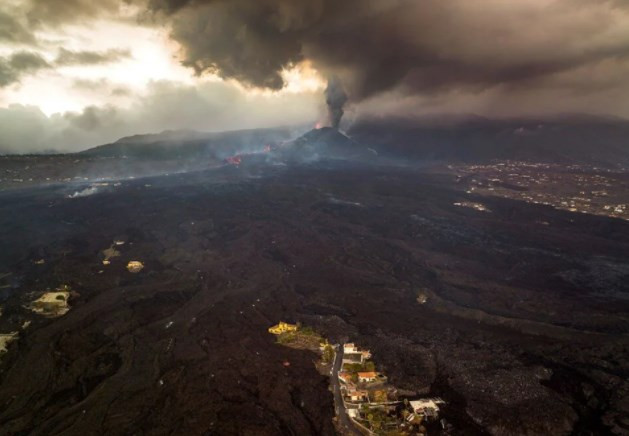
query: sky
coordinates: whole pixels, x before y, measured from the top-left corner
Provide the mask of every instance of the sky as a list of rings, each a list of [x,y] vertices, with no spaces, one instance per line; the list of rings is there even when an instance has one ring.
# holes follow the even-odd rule
[[[629,118],[629,0],[99,0],[1,0],[0,5],[0,152],[74,151],[109,142],[128,135],[178,129],[211,131],[298,124],[335,123],[342,118],[342,127],[357,118],[371,116],[470,113],[494,117],[543,116],[560,113],[590,113]]]

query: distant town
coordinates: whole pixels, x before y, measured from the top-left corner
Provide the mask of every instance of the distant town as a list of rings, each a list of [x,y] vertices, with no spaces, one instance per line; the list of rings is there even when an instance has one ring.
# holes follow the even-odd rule
[[[398,395],[398,389],[389,383],[386,375],[378,370],[370,350],[362,348],[354,343],[348,343],[332,345],[324,338],[311,328],[281,321],[276,325],[269,328],[269,332],[277,336],[277,342],[282,345],[300,349],[307,349],[318,352],[322,359],[316,364],[320,372],[329,374],[335,399],[338,424],[342,433],[377,435],[427,435],[426,424],[437,423],[445,427],[446,423],[440,416],[441,407],[446,403],[441,398],[408,398]]]
[[[629,220],[629,180],[626,176],[626,169],[614,170],[586,165],[561,165],[505,160],[487,164],[461,165],[449,165],[448,168],[455,173],[457,183],[469,194],[476,194],[484,196],[497,196],[525,201],[531,203],[547,205],[568,211],[600,215]],[[483,204],[471,202],[461,202],[454,205],[469,207],[482,211],[489,211]]]

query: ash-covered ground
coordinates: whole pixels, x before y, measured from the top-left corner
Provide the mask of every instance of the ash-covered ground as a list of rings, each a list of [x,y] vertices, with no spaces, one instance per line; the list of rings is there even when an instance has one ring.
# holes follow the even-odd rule
[[[380,368],[399,389],[443,397],[449,434],[542,435],[628,434],[629,421],[629,223],[622,219],[569,212],[547,205],[465,192],[451,171],[425,167],[401,167],[319,160],[289,166],[262,162],[113,183],[73,197],[88,186],[53,185],[4,190],[0,195],[0,333],[20,332],[0,361],[0,435],[106,434],[111,435],[280,434],[333,434],[334,405],[328,379],[314,369],[315,353],[278,346],[266,329],[281,320],[312,325],[333,342],[352,340],[371,349]],[[34,295],[66,284],[74,292],[69,313],[59,318],[44,318],[25,308]],[[103,265],[103,253],[116,241],[122,242],[109,265]],[[142,261],[143,270],[135,275],[126,269],[128,261]]]

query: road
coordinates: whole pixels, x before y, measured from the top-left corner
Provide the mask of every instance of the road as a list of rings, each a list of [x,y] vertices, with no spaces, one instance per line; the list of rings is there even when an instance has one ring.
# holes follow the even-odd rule
[[[341,427],[347,430],[348,434],[362,435],[362,433],[357,430],[348,416],[343,402],[340,387],[340,382],[338,377],[338,373],[342,366],[344,344],[340,344],[335,354],[335,358],[331,373],[331,382],[333,389],[336,414],[339,418]]]

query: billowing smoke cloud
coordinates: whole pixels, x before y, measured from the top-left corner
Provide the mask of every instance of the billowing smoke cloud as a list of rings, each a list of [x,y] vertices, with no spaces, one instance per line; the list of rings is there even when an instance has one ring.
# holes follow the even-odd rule
[[[537,86],[548,77],[587,66],[593,67],[610,59],[622,64],[629,59],[629,11],[617,0],[518,0],[509,2],[456,0],[343,0],[152,0],[149,8],[172,19],[172,37],[183,45],[184,64],[195,69],[197,73],[211,72],[252,86],[279,89],[283,84],[280,71],[307,58],[325,76],[337,76],[352,102],[357,102],[387,91],[402,89],[405,95],[426,95],[450,92],[478,92],[499,87]],[[333,124],[341,113],[334,105]],[[580,84],[568,83],[564,85],[578,89]]]
[[[249,87],[277,90],[285,86],[286,70],[305,61],[323,77],[334,77],[326,91],[331,125],[338,125],[346,101],[352,117],[453,112],[506,116],[548,114],[560,112],[595,112],[629,117],[629,0],[127,0],[0,0],[0,101],[0,150],[80,149],[128,134],[173,128],[226,129],[311,121],[321,115],[323,96],[280,94],[263,102],[256,100],[259,93],[239,90],[234,97],[230,80],[210,92],[201,81],[191,80],[180,71],[154,77],[178,81],[171,91],[138,89],[134,73],[122,78],[104,71],[102,64],[112,63],[112,71],[119,72],[141,58],[142,45],[132,46],[133,58],[127,60],[125,50],[110,50],[88,38],[66,43],[75,30],[89,33],[93,26],[103,36],[109,28],[135,43],[131,27],[157,26],[181,46],[180,61],[198,74],[213,73]],[[71,105],[57,105],[59,94],[52,93],[44,105],[46,91],[32,93],[31,89],[61,89],[66,85],[72,92]],[[94,107],[48,117],[29,104],[37,102],[47,112],[94,103]],[[126,41],[111,47],[127,48]],[[9,107],[13,101],[24,105]]]
[[[344,113],[344,109],[343,108],[348,98],[341,83],[337,77],[333,76],[328,79],[328,83],[325,92],[326,102],[328,109],[329,120],[332,127],[338,129],[342,117]]]

